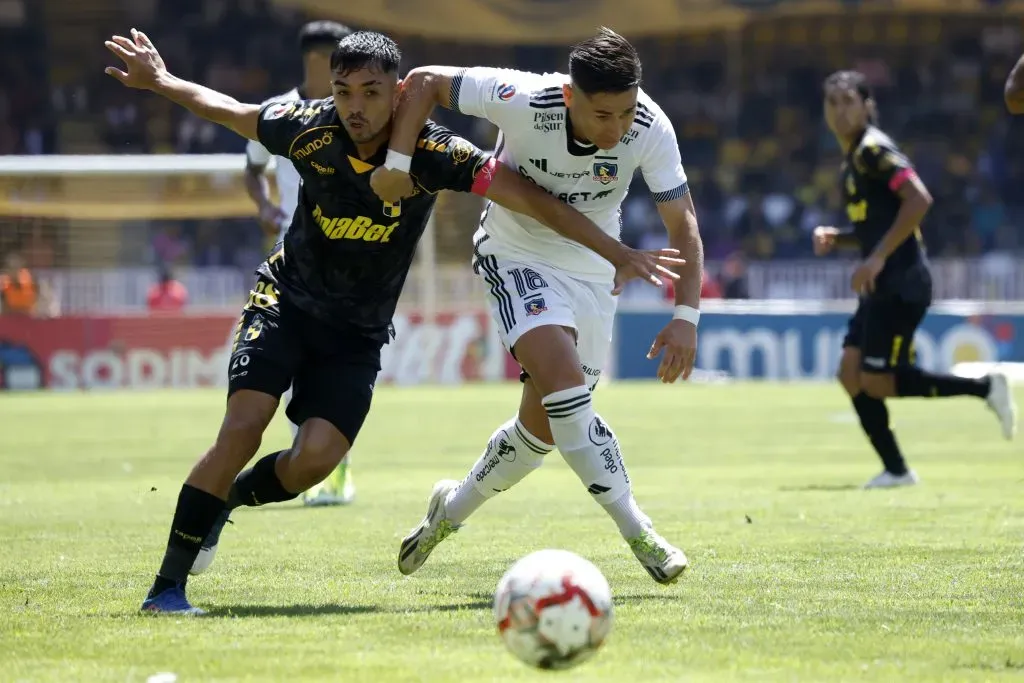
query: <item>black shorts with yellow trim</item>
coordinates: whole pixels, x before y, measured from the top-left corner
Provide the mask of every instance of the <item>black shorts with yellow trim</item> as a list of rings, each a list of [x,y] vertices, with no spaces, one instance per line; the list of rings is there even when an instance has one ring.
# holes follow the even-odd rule
[[[329,421],[353,444],[368,414],[380,365],[382,343],[355,331],[344,331],[328,324],[291,304],[270,278],[260,275],[255,282],[236,328],[229,361],[228,397],[241,389],[255,391],[279,398],[291,385],[292,395],[286,411],[289,420],[300,427],[308,419],[316,417]]]
[[[861,300],[857,310],[849,322],[846,336],[843,343],[843,348],[858,348],[861,352],[861,370],[865,372],[887,373],[901,367],[914,365],[916,358],[913,341],[915,333],[926,314],[929,306],[922,303],[913,303],[895,299],[878,299],[866,298]]]

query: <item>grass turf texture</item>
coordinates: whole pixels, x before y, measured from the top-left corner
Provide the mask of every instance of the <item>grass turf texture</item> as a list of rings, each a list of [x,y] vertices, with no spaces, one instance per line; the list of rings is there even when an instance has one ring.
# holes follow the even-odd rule
[[[891,401],[899,440],[925,483],[914,489],[863,492],[854,488],[880,469],[838,387],[806,385],[665,386],[621,383],[599,389],[596,405],[620,437],[637,498],[660,532],[688,552],[693,569],[673,588],[654,585],[557,453],[530,479],[489,503],[413,577],[400,577],[395,564],[399,540],[421,517],[434,480],[462,477],[496,426],[515,410],[518,386],[381,389],[354,454],[358,501],[346,509],[302,509],[298,503],[237,511],[211,572],[191,580],[190,597],[214,615],[205,619],[167,619],[137,613],[161,557],[176,495],[188,469],[214,436],[224,403],[220,391],[11,395],[0,397],[0,649],[4,681],[143,681],[155,672],[175,672],[180,680],[510,681],[562,679],[568,681],[1019,680],[1024,673],[1024,452],[1000,439],[996,422],[979,400]],[[617,600],[613,635],[596,658],[569,673],[534,672],[508,656],[496,635],[491,613],[491,593],[504,570],[518,557],[544,547],[563,547],[591,559],[606,573]],[[264,454],[287,444],[286,425],[275,421],[260,451]]]

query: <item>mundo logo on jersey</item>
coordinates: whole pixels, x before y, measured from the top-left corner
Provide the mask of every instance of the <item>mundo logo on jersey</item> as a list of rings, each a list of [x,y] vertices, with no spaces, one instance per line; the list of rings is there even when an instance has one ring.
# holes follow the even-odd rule
[[[605,162],[595,162],[593,166],[593,179],[605,185],[618,180],[617,174],[618,166],[616,163]]]
[[[499,100],[507,102],[515,96],[516,92],[516,87],[512,84],[502,83],[497,87],[496,94]]]

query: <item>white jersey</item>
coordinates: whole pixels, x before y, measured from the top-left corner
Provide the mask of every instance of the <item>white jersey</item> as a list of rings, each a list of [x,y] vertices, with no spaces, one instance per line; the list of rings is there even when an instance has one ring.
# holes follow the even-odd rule
[[[276,158],[275,176],[280,202],[280,207],[285,216],[281,223],[280,238],[284,236],[290,224],[298,202],[298,195],[301,179],[291,160],[281,157]],[[274,156],[259,142],[251,139],[246,146],[246,155],[250,165],[264,167],[268,165]],[[269,98],[263,102],[296,100],[301,99],[297,87],[285,93]]]
[[[450,108],[491,121],[500,129],[496,152],[497,159],[587,216],[607,233],[619,239],[621,207],[636,169],[640,169],[656,202],[668,202],[686,195],[688,188],[673,127],[661,108],[641,89],[634,122],[615,148],[606,151],[579,142],[573,137],[562,88],[571,81],[568,75],[555,73],[542,74],[482,67],[464,69],[452,80]],[[598,282],[612,281],[614,270],[610,263],[585,247],[563,237],[533,219],[491,203],[487,207],[473,242],[487,241],[486,249],[516,260],[544,264],[579,279]]]

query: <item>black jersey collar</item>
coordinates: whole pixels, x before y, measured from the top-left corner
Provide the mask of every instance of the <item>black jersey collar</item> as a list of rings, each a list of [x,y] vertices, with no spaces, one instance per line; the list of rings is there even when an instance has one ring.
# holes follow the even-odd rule
[[[874,127],[869,124],[864,129],[852,142],[846,154],[847,159],[850,159],[859,147],[864,138]]]

